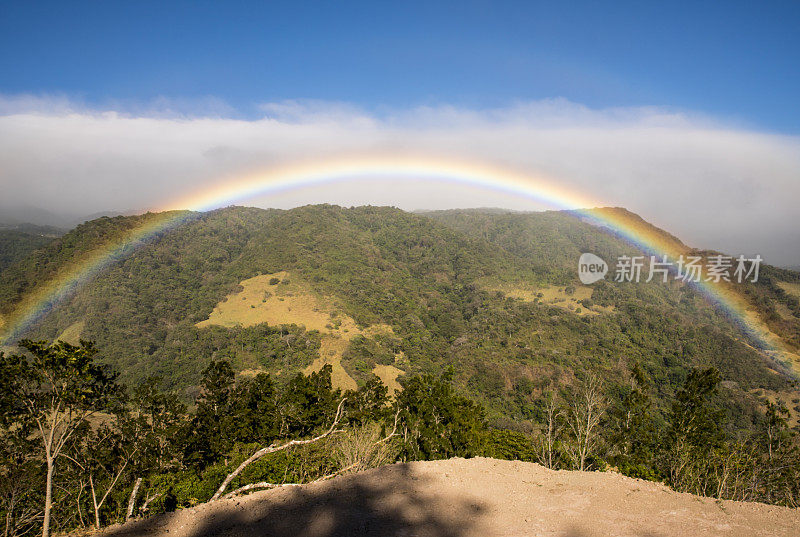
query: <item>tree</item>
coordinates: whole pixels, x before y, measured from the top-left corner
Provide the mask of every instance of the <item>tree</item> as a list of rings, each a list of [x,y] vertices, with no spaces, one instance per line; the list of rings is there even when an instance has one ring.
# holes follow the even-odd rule
[[[74,456],[64,455],[79,467],[81,473],[86,477],[89,487],[96,529],[102,528],[101,512],[110,495],[137,455],[138,450],[137,441],[133,438],[126,438],[125,433],[131,430],[118,424],[104,424],[84,435],[81,442],[76,444],[74,448]]]
[[[602,383],[593,373],[580,383],[569,399],[566,414],[567,429],[570,434],[570,441],[566,443],[567,450],[579,470],[583,471],[587,469],[587,459],[593,453],[597,439],[600,422],[606,407],[606,400],[603,394]]]
[[[27,355],[0,355],[0,375],[4,380],[1,385],[4,392],[1,398],[7,413],[5,419],[18,423],[22,427],[31,427],[37,437],[46,468],[42,532],[43,537],[49,537],[52,506],[53,478],[59,459],[78,431],[92,415],[111,408],[121,395],[121,391],[115,381],[115,377],[105,368],[95,363],[93,359],[97,351],[91,342],[81,341],[79,347],[60,341],[50,345],[44,341],[23,340],[18,344],[28,351]]]
[[[622,473],[629,476],[653,480],[657,478],[654,461],[655,427],[651,412],[652,405],[648,392],[650,381],[638,363],[631,369],[629,385],[620,388],[621,392],[609,414],[610,430],[609,439],[615,451],[611,458]]]
[[[762,446],[764,453],[759,469],[762,492],[760,496],[767,502],[796,507],[800,504],[800,451],[798,444],[797,434],[789,428],[788,422],[789,412],[781,402],[768,402],[761,433],[757,437],[757,445]]]
[[[381,422],[387,420],[390,416],[392,411],[389,405],[388,389],[377,376],[373,376],[355,391],[351,390],[345,394],[348,400],[348,408],[347,417],[349,425],[358,426],[364,426],[372,422]]]
[[[211,499],[212,502],[222,498],[228,486],[244,469],[254,462],[269,454],[275,453],[296,446],[312,444],[320,441],[336,433],[342,432],[342,429],[336,429],[342,417],[343,406],[346,400],[342,399],[337,407],[335,416],[329,428],[324,432],[312,438],[303,440],[291,440],[281,445],[272,445],[265,447],[259,449],[243,462],[232,472],[226,477]],[[240,488],[228,494],[235,495],[242,492],[256,488],[270,488],[276,486],[271,483],[253,483]]]
[[[31,455],[35,452],[35,443],[30,437],[30,429],[23,429],[15,425],[8,426],[0,424],[0,512],[3,516],[3,537],[16,537],[32,533],[41,521],[44,477],[40,461]]]
[[[710,462],[714,451],[724,447],[724,433],[722,428],[723,412],[712,405],[711,398],[716,392],[721,378],[719,371],[713,367],[705,369],[695,369],[690,372],[683,386],[678,392],[670,412],[668,437],[669,445],[667,456],[667,474],[672,485],[679,490],[689,491],[703,495],[708,493],[710,484],[708,476]]]
[[[231,402],[234,389],[235,374],[229,361],[223,360],[211,362],[202,372],[201,393],[197,400],[197,407],[194,418],[187,425],[184,435],[186,442],[184,448],[184,458],[199,468],[203,468],[212,463],[231,448],[233,440],[230,434],[231,417]]]
[[[307,376],[299,373],[290,380],[279,402],[279,411],[281,418],[281,423],[279,437],[284,438],[305,437],[322,427],[332,419],[339,403],[342,398],[341,390],[332,388],[332,368],[331,364],[325,364],[320,371],[314,372]]]
[[[240,442],[256,442],[264,444],[271,442],[278,435],[280,428],[280,422],[278,413],[277,394],[272,378],[269,374],[261,373],[254,377],[243,381],[236,388],[231,399],[232,433],[235,439]]]
[[[186,413],[186,406],[173,394],[159,391],[159,378],[152,377],[133,391],[130,412],[122,422],[121,427],[134,444],[138,452],[137,456],[132,463],[131,472],[134,478],[125,518],[133,518],[136,507],[138,495],[144,476],[151,474],[161,475],[176,467],[179,459],[179,435]],[[145,500],[145,505],[160,495],[160,490],[148,494]]]
[[[440,377],[425,375],[412,377],[398,396],[397,403],[400,413],[400,434],[403,440],[401,455],[405,460],[427,460],[461,456],[466,457],[475,455],[479,452],[481,436],[486,427],[483,409],[471,400],[456,393],[451,384],[452,371]]]
[[[541,464],[550,469],[554,469],[557,463],[557,458],[556,447],[563,428],[564,411],[561,407],[557,392],[550,392],[544,393],[542,413],[543,423],[542,430],[537,441],[537,458]]]

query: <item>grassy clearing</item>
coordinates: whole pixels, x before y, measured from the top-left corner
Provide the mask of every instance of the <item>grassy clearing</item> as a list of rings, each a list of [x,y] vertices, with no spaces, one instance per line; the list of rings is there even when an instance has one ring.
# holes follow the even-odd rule
[[[85,327],[85,321],[80,321],[75,323],[74,323],[65,329],[56,339],[63,341],[72,345],[78,345],[80,341],[81,335]]]
[[[394,366],[377,364],[372,371],[375,375],[379,377],[383,384],[388,388],[390,397],[403,389],[397,380],[400,375],[404,374],[404,371]]]
[[[230,327],[239,326],[251,326],[265,322],[271,325],[292,324],[303,326],[308,330],[317,330],[323,333],[330,332],[346,332],[357,328],[353,320],[349,317],[337,315],[334,308],[328,304],[324,304],[302,283],[289,277],[287,271],[253,277],[240,283],[242,289],[228,296],[214,308],[208,319],[196,324],[200,328],[211,325]]]
[[[322,337],[320,352],[320,357],[304,370],[304,374],[308,375],[312,372],[319,371],[324,365],[329,364],[332,366],[332,374],[331,378],[333,386],[344,390],[357,389],[357,382],[346,372],[341,363],[341,357],[349,344],[349,340],[331,335]]]
[[[790,427],[796,427],[800,426],[800,396],[797,391],[783,392],[776,392],[771,390],[761,389],[751,390],[751,393],[762,396],[773,403],[780,402],[787,408],[789,412],[788,423]]]
[[[792,320],[796,319],[796,318],[792,310],[784,304],[779,302],[775,302],[774,305],[776,311],[781,318],[785,320]]]
[[[562,308],[581,316],[590,315],[597,315],[601,313],[609,313],[614,311],[614,307],[605,307],[595,304],[588,308],[580,302],[591,298],[593,291],[592,287],[583,285],[567,286],[553,286],[539,287],[514,284],[504,284],[497,286],[493,286],[489,290],[498,291],[510,298],[514,298],[529,302],[537,302]]]
[[[199,328],[215,325],[227,327],[248,326],[264,323],[274,326],[285,324],[303,325],[307,331],[316,330],[322,334],[320,357],[304,370],[306,374],[317,371],[327,364],[333,367],[332,379],[334,387],[345,389],[355,389],[357,384],[341,365],[341,358],[353,337],[359,335],[370,337],[381,334],[392,334],[392,328],[384,323],[360,329],[352,318],[340,312],[333,299],[317,296],[306,283],[285,271],[275,273],[257,276],[240,282],[241,290],[229,295],[214,308],[208,319],[195,325]]]
[[[788,294],[792,295],[800,299],[800,283],[778,282],[776,284]]]

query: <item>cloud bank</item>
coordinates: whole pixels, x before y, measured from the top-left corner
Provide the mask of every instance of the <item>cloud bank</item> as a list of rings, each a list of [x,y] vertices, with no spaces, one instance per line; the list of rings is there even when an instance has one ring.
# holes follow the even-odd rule
[[[521,103],[491,110],[473,110],[449,106],[369,111],[344,103],[292,101],[258,105],[258,117],[244,117],[218,99],[162,100],[147,104],[111,103],[101,107],[90,107],[67,98],[24,96],[0,96],[0,211],[15,206],[33,206],[61,214],[90,214],[98,211],[146,209],[253,170],[294,162],[356,154],[418,154],[492,163],[524,172],[548,175],[565,187],[608,205],[627,207],[694,246],[748,254],[760,253],[771,264],[800,266],[800,235],[797,231],[800,197],[800,137],[765,133],[695,114],[655,107],[596,110],[560,99]],[[296,191],[246,203],[258,206],[288,207],[309,203],[328,202],[346,205],[388,204],[407,209],[498,206],[520,210],[545,208],[506,195],[421,181],[362,181]]]

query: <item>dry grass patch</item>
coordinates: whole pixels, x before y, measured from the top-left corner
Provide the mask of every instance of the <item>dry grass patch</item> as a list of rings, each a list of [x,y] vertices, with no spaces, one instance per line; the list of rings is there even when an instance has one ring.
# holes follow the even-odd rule
[[[320,357],[304,370],[305,375],[317,371],[327,364],[332,366],[332,380],[334,387],[345,389],[357,389],[357,383],[341,366],[341,358],[352,338],[358,335],[369,337],[381,334],[385,335],[394,333],[389,325],[379,324],[360,329],[352,318],[344,314],[336,307],[333,299],[316,295],[307,283],[285,271],[262,275],[242,281],[240,290],[229,295],[214,308],[208,319],[195,325],[199,328],[215,325],[226,327],[249,326],[264,323],[274,326],[293,324],[317,331],[322,335]]]
[[[271,325],[292,324],[303,326],[308,330],[317,330],[324,333],[358,328],[350,317],[336,315],[334,308],[322,303],[310,290],[308,286],[289,277],[288,273],[284,271],[273,274],[265,274],[240,282],[241,290],[229,295],[214,308],[208,319],[196,324],[200,328],[211,325],[217,325],[227,327],[242,326],[246,327],[266,322]],[[339,328],[333,328],[338,324]]]
[[[800,398],[800,392],[794,391],[777,392],[765,389],[755,389],[750,392],[764,397],[772,403],[781,403],[789,410],[789,415],[787,420],[789,427],[797,427],[800,423]]]
[[[498,291],[510,298],[514,298],[529,302],[538,302],[566,309],[581,316],[588,315],[597,315],[601,313],[609,313],[614,311],[614,307],[604,307],[596,304],[589,308],[580,303],[583,299],[591,299],[593,288],[586,285],[537,287],[523,284],[503,284],[490,287],[489,291]]]
[[[262,373],[267,373],[267,370],[257,367],[256,368],[241,370],[238,374],[243,377],[251,378],[256,376]]]
[[[800,299],[800,283],[777,282],[777,285],[785,292],[789,295]],[[795,320],[796,318],[792,310],[791,310],[784,304],[775,301],[775,308],[778,314],[785,320]]]
[[[792,295],[800,299],[800,283],[778,282],[776,284],[788,294]]]
[[[349,343],[349,339],[344,338],[331,335],[327,335],[322,338],[320,350],[320,357],[304,370],[305,375],[321,370],[323,366],[329,364],[332,368],[332,374],[331,379],[334,388],[340,388],[344,390],[353,390],[357,389],[357,382],[346,372],[341,363],[341,358]]]
[[[790,308],[784,304],[779,302],[774,302],[775,310],[783,320],[795,320],[796,318],[792,310],[788,309]]]
[[[386,324],[375,324],[367,327],[361,330],[361,334],[366,337],[372,337],[380,335],[392,335],[394,334],[393,330],[391,326]]]
[[[85,327],[85,321],[80,321],[75,323],[74,323],[65,329],[56,339],[63,341],[72,345],[79,345],[81,335]]]
[[[403,389],[397,379],[400,375],[404,374],[404,371],[394,366],[377,364],[372,371],[382,382],[388,389],[389,395],[392,396]]]

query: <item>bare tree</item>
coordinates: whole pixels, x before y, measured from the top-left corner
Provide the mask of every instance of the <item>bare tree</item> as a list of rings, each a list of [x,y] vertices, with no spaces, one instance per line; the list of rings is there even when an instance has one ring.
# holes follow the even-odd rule
[[[86,437],[85,441],[73,458],[65,453],[64,456],[76,464],[87,477],[94,512],[95,528],[100,530],[101,526],[100,512],[107,499],[118,483],[138,451],[138,447],[128,448],[122,436],[109,426],[103,426],[97,431]]]
[[[17,467],[14,472],[0,472],[0,509],[5,515],[3,537],[20,537],[34,531],[43,514],[40,508],[36,506],[35,502],[29,501],[29,497],[34,494],[34,486],[38,487],[37,469],[29,461]]]
[[[554,458],[555,444],[561,432],[564,412],[560,405],[557,392],[547,392],[545,395],[545,401],[544,414],[545,422],[539,440],[539,452],[537,456],[540,463],[550,469],[553,469],[555,465]]]
[[[572,394],[568,402],[566,421],[571,440],[566,446],[573,460],[577,465],[578,469],[582,471],[586,470],[586,460],[593,450],[597,437],[598,427],[606,406],[606,401],[603,393],[601,381],[593,374],[585,379]]]

